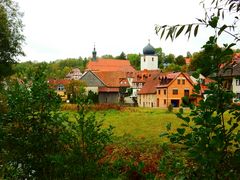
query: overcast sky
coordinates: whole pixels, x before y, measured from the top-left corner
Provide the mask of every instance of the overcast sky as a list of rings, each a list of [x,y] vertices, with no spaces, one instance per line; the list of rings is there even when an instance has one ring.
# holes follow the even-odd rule
[[[176,24],[196,22],[196,18],[203,17],[203,10],[199,4],[199,0],[178,0],[174,1],[160,0],[15,0],[19,3],[20,9],[24,14],[23,20],[24,26],[24,34],[26,38],[26,42],[24,46],[26,57],[20,57],[21,61],[31,60],[44,61],[52,61],[57,59],[85,57],[90,57],[95,43],[98,57],[108,53],[114,56],[119,55],[122,51],[126,53],[142,53],[142,49],[148,44],[148,38],[154,47],[162,47],[164,53],[168,54],[172,53],[176,55],[186,55],[186,51],[194,52],[200,50],[202,45],[206,42],[211,32],[201,28],[201,32],[197,38],[191,38],[188,42],[187,37],[182,37],[173,42],[162,40],[155,34],[155,24]]]

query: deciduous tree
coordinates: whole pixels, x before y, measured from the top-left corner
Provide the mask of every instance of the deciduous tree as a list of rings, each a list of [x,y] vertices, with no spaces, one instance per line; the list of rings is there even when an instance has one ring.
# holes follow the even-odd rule
[[[21,18],[22,18],[22,14],[19,10],[18,4],[15,2],[11,0],[0,0],[0,80],[4,77],[11,74],[12,72],[12,67],[11,69],[12,64],[17,62],[17,60],[18,56],[23,55],[24,55],[22,48],[22,44],[24,41],[23,30],[23,26]]]

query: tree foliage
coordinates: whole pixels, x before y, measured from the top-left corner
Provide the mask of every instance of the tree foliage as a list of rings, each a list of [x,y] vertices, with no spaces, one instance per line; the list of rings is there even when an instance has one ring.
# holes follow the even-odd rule
[[[66,87],[66,92],[68,96],[69,98],[70,96],[70,102],[72,103],[76,103],[78,98],[82,97],[80,96],[85,96],[85,85],[86,87],[85,83],[79,80],[71,80],[71,81]]]
[[[170,64],[174,63],[175,59],[175,55],[170,53],[171,54],[166,55],[164,59],[164,63],[166,64]]]
[[[127,58],[125,53],[123,52],[122,51],[120,55],[115,57],[115,59],[126,60]]]
[[[182,66],[186,64],[185,59],[182,55],[180,55],[176,57],[175,60],[175,64],[180,65],[178,66]]]
[[[21,18],[22,18],[22,13],[20,13],[18,6],[18,4],[11,0],[0,0],[0,79],[12,73],[11,65],[17,61],[18,56],[23,55],[24,55],[23,51],[21,46],[24,41],[24,37],[22,33],[23,29],[23,26]]]
[[[158,63],[159,67],[162,67],[163,62],[165,58],[165,54],[160,46],[159,48],[155,48],[155,52],[158,57]]]
[[[203,47],[203,52],[199,55],[204,57],[197,63],[205,63],[208,69],[204,72],[210,74],[215,74],[215,82],[210,83],[208,86],[208,90],[205,92],[207,96],[205,100],[200,101],[198,106],[192,106],[191,112],[189,116],[183,115],[183,109],[181,109],[177,115],[182,121],[181,127],[177,128],[177,132],[170,132],[170,124],[168,127],[168,133],[161,134],[164,136],[167,135],[171,142],[180,145],[184,153],[180,155],[184,158],[176,169],[183,169],[174,174],[170,174],[173,172],[167,171],[165,172],[174,177],[189,179],[195,178],[200,179],[238,179],[240,171],[239,161],[240,163],[240,135],[239,124],[240,110],[239,106],[232,104],[232,100],[234,96],[233,92],[223,88],[223,80],[219,73],[220,69],[224,72],[227,66],[222,66],[231,63],[231,57],[233,53],[232,47],[236,44],[233,43],[225,44],[221,48],[218,44],[218,37],[224,32],[234,37],[237,42],[239,39],[239,34],[234,34],[228,30],[235,30],[236,20],[238,17],[234,17],[234,22],[230,25],[220,25],[220,20],[224,18],[226,11],[229,14],[233,12],[238,13],[240,9],[240,2],[231,0],[212,0],[211,4],[215,13],[209,16],[211,12],[207,12],[205,6],[207,2],[203,1],[203,6],[206,13],[204,19],[198,19],[199,23],[186,25],[162,26],[158,30],[162,29],[161,38],[166,32],[166,38],[171,38],[172,40],[178,37],[183,31],[185,29],[185,33],[189,38],[193,30],[194,35],[197,35],[199,26],[203,25],[214,29],[215,34],[209,37],[209,39]],[[174,164],[179,162],[175,156],[166,160],[165,158],[161,159],[167,164],[166,161],[171,162]],[[200,90],[200,83],[194,88],[197,94]],[[222,8],[223,3],[226,7]],[[229,114],[228,118],[224,115]]]
[[[44,64],[46,67],[46,75],[48,79],[54,79],[52,78],[61,79],[65,78],[68,73],[74,68],[79,68],[81,71],[82,72],[85,70],[88,60],[84,60],[81,58],[77,59],[73,58],[68,58],[66,59],[53,61],[48,63],[44,62],[39,62],[41,63],[29,61],[15,64],[13,67],[13,69],[18,77],[20,78],[27,77],[30,71],[31,72],[37,70],[38,66],[42,64]]]
[[[186,35],[189,39],[193,34],[195,38],[199,32],[199,27],[201,26],[206,27],[210,27],[214,29],[215,29],[215,36],[217,37],[219,36],[224,32],[231,36],[236,40],[234,41],[239,41],[240,37],[238,33],[234,33],[234,31],[238,26],[239,19],[239,15],[238,13],[240,10],[240,2],[237,0],[202,0],[201,3],[203,8],[205,12],[205,16],[202,18],[196,18],[197,22],[189,24],[166,25],[156,25],[155,28],[156,34],[157,34],[162,38],[174,40],[182,34]],[[229,23],[231,24],[220,23],[220,21],[225,19],[227,14],[232,20],[233,21]],[[233,14],[237,15],[235,17],[231,18],[232,14]]]
[[[106,59],[114,59],[114,57],[110,54],[104,54],[106,55],[102,55],[101,58]]]
[[[9,82],[6,89],[3,89],[6,100],[7,107],[6,111],[0,114],[0,178],[3,179],[93,179],[103,176],[104,170],[102,166],[97,163],[103,157],[105,150],[105,146],[111,141],[112,127],[106,128],[102,128],[102,121],[97,121],[94,114],[89,112],[86,95],[79,97],[77,101],[79,105],[79,111],[72,120],[68,120],[68,114],[60,112],[59,108],[61,104],[61,100],[53,90],[49,88],[44,71],[45,68],[39,67],[37,71],[32,73],[31,79],[19,80]]]
[[[140,63],[141,55],[139,54],[129,54],[128,53],[127,58],[130,62],[130,63],[136,70],[140,70]]]

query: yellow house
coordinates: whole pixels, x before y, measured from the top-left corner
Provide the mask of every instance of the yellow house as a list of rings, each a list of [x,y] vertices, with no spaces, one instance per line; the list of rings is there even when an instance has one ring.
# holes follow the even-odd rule
[[[55,89],[55,92],[61,97],[62,101],[66,101],[68,98],[66,92],[66,86],[72,81],[67,79],[61,79],[57,80],[55,79],[51,79],[53,80],[49,80],[48,83],[49,83],[51,88]]]

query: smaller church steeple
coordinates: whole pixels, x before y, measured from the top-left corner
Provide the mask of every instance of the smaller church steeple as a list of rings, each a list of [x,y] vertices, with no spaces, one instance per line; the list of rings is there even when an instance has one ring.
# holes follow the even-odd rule
[[[95,47],[95,42],[94,45],[94,49],[92,53],[92,61],[96,61],[97,57],[97,55],[96,57],[97,53]]]

